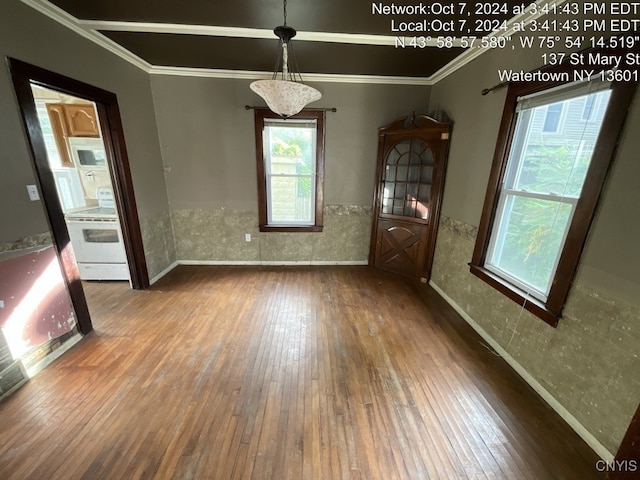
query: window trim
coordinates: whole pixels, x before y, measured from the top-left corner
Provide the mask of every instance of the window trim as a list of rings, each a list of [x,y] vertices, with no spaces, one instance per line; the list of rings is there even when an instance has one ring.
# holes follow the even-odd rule
[[[502,181],[506,173],[510,150],[514,135],[517,116],[516,111],[518,97],[544,91],[568,82],[517,82],[510,84],[506,98],[491,171],[472,259],[469,264],[470,272],[553,327],[557,326],[580,260],[613,159],[629,106],[633,98],[637,84],[616,82],[611,83],[611,96],[603,120],[604,126],[600,131],[580,197],[577,203],[546,301],[542,301],[511,284],[499,275],[485,267],[492,232],[494,226]],[[570,67],[562,65],[548,71],[571,71]]]
[[[268,224],[267,177],[264,161],[264,145],[263,136],[265,119],[279,119],[283,118],[267,108],[255,108],[254,112],[255,122],[255,140],[257,175],[258,196],[259,232],[322,232],[323,228],[324,153],[325,133],[325,123],[326,111],[322,109],[305,109],[289,118],[294,119],[317,120],[316,142],[315,203],[315,223],[311,225],[272,225]]]

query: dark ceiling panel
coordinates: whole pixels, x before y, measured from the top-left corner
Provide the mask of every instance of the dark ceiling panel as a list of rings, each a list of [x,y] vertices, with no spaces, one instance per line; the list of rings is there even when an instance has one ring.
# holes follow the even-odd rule
[[[100,32],[153,65],[238,70],[273,71],[277,50],[277,40],[256,39],[127,32]],[[406,48],[402,49],[391,46],[378,46],[297,41],[293,40],[293,46],[301,72],[309,73],[356,74],[427,77],[432,74],[462,53],[464,49],[448,49],[428,48],[422,49]]]
[[[488,18],[504,20],[513,16],[514,6],[522,4],[521,0],[509,0],[501,2],[477,2],[490,10],[476,17],[476,2],[446,2],[430,0],[415,1],[399,0],[394,1],[332,0],[288,0],[288,24],[301,31],[311,31],[345,33],[361,33],[387,35],[397,35],[391,29],[391,18],[398,22],[439,19],[445,21],[465,19],[470,30],[462,34],[479,35],[487,30],[477,29],[475,20]],[[281,0],[69,0],[49,0],[54,4],[80,19],[207,25],[271,29],[283,23],[283,6]],[[451,14],[445,10],[438,15],[432,13],[412,16],[372,14],[372,4],[388,6],[425,4],[429,7],[434,3],[436,7],[453,5],[455,12]],[[492,12],[490,6],[506,4],[508,13]],[[446,32],[428,32],[423,35],[450,35]],[[461,4],[465,4],[465,11],[461,12]]]

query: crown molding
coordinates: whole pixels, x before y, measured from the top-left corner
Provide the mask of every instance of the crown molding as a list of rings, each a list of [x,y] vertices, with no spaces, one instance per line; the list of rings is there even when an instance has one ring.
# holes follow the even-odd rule
[[[445,78],[487,51],[485,48],[469,48],[464,52],[432,75],[429,79],[435,84]],[[511,36],[519,33],[516,26],[525,24],[546,15],[542,13],[543,8],[538,8],[535,14],[528,9],[523,13],[515,16],[507,22],[507,29],[503,31],[496,31],[486,35],[486,38],[496,37],[497,38]],[[545,5],[550,6],[554,3],[557,7],[563,4],[568,0],[557,0],[550,2],[547,0],[537,0],[535,3],[540,7]]]
[[[427,77],[382,76],[368,75],[315,74],[303,74],[304,82],[349,83],[372,84],[412,85],[417,86],[429,86],[434,83]],[[193,68],[161,66],[152,66],[148,72],[152,75],[183,76],[195,77],[216,78],[239,79],[250,80],[271,79],[274,72],[246,71],[215,69]]]
[[[80,25],[87,29],[106,31],[114,31],[135,32],[177,34],[208,36],[219,36],[237,38],[268,39],[277,38],[272,29],[266,29],[231,27],[181,24],[132,22],[79,20]],[[295,41],[307,41],[331,43],[339,43],[373,45],[394,45],[395,36],[317,32],[296,31]]]
[[[88,30],[82,27],[79,20],[58,7],[45,0],[20,0],[25,4],[78,34],[128,62],[146,72],[151,69],[151,64],[131,52],[98,32],[92,30]]]
[[[46,0],[20,0],[29,6],[148,73],[156,75],[170,75],[220,78],[251,79],[270,78],[273,73],[263,72],[159,66],[152,65],[102,34],[98,31],[119,31],[233,37],[240,38],[273,39],[273,30],[246,28],[213,26],[128,22],[79,20]],[[320,82],[390,84],[409,85],[434,85],[487,51],[484,47],[467,50],[429,77],[416,77],[322,74],[303,74],[307,80]],[[303,41],[371,45],[395,45],[397,36],[297,31],[296,40]],[[505,31],[491,33],[485,37],[504,37],[517,33],[516,25],[544,16],[540,7],[535,15],[529,10],[509,20]],[[436,38],[430,38],[425,46],[436,47]],[[535,0],[538,5],[548,4],[548,0]],[[554,5],[561,5],[568,0],[554,0]],[[454,46],[461,46],[460,41],[458,37],[454,41]],[[405,37],[409,42],[412,37]]]

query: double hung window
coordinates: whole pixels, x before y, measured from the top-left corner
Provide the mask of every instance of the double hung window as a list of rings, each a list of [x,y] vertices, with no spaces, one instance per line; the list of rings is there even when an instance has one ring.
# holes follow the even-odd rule
[[[546,88],[533,84],[511,86],[509,92],[483,212],[471,266],[471,271],[552,325],[556,324],[567,296],[607,173],[626,111],[622,102],[629,102],[634,91],[630,85],[620,84],[614,85],[594,81],[574,84],[556,85]],[[559,115],[563,116],[562,135],[546,135],[551,129],[557,130]],[[591,109],[589,117],[584,119],[585,104]]]
[[[261,231],[322,231],[322,191],[324,136],[324,111],[304,111],[285,120],[266,109],[256,109],[256,138],[260,225]]]

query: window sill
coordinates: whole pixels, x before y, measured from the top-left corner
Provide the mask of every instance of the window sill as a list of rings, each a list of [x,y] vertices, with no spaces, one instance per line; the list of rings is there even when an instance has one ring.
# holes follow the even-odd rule
[[[535,298],[530,296],[525,292],[517,288],[487,269],[470,263],[470,272],[527,310],[553,327],[556,328],[562,314],[553,312],[548,308],[546,304]]]
[[[259,225],[259,232],[290,232],[323,232],[323,226],[281,226]]]

